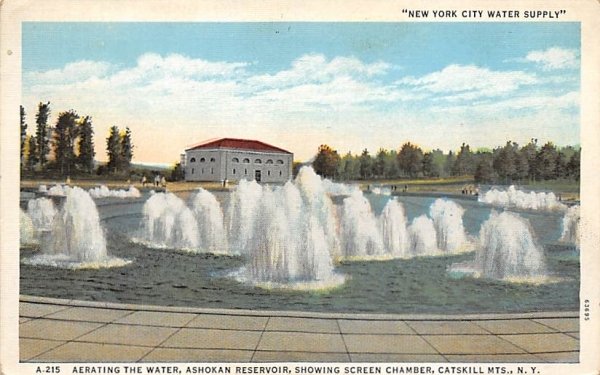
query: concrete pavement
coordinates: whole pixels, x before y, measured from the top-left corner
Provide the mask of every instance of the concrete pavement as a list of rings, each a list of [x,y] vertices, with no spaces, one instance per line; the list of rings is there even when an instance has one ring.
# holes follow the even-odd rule
[[[22,362],[302,362],[554,362],[579,362],[579,320],[577,312],[553,312],[514,314],[414,315],[368,314],[340,314],[187,308],[74,301],[21,295],[20,308],[20,358]]]

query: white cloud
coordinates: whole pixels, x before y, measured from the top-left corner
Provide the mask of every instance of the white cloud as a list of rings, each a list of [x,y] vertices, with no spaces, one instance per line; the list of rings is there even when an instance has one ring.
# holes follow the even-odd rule
[[[476,66],[472,65],[449,65],[440,71],[434,72],[419,78],[409,77],[402,79],[397,82],[400,85],[406,85],[418,90],[424,90],[439,95],[443,95],[446,100],[470,100],[482,97],[489,97],[507,94],[516,90],[523,86],[536,84],[538,80],[535,75],[530,74],[520,71],[494,71]]]
[[[386,145],[398,139],[433,137],[437,124],[448,116],[459,122],[474,118],[473,112],[492,114],[500,120],[513,109],[529,109],[543,114],[549,109],[571,108],[578,105],[578,92],[541,95],[530,89],[546,83],[534,75],[519,71],[496,71],[472,65],[451,65],[441,70],[418,77],[408,77],[389,83],[392,65],[382,61],[367,63],[353,57],[328,58],[315,54],[301,56],[284,69],[270,74],[256,73],[252,64],[245,62],[209,61],[175,54],[166,56],[150,53],[139,57],[134,66],[117,67],[104,62],[81,61],[69,64],[62,69],[26,74],[24,84],[24,104],[31,113],[39,101],[51,101],[54,114],[73,107],[82,115],[93,115],[98,157],[104,157],[103,140],[110,125],[129,126],[137,138],[145,137],[149,141],[136,143],[136,160],[165,161],[175,158],[186,144],[217,136],[253,137],[265,140],[289,139],[289,143],[280,146],[294,149],[303,157],[314,149],[310,139],[325,136],[338,142],[340,138],[354,140],[352,144]],[[299,145],[297,137],[300,133],[307,136]],[[158,138],[162,141],[159,149],[153,146]],[[410,120],[422,116],[421,120]],[[347,150],[351,145],[341,147]]]
[[[579,65],[577,54],[575,50],[559,48],[560,47],[553,47],[543,51],[532,51],[528,53],[524,60],[538,64],[545,70],[549,70],[573,68],[577,68]]]
[[[104,62],[100,62],[85,60],[79,61],[67,64],[64,68],[50,70],[43,72],[31,72],[25,75],[25,82],[32,85],[39,84],[59,84],[79,82],[95,77],[104,77],[109,71],[111,67],[111,64]]]

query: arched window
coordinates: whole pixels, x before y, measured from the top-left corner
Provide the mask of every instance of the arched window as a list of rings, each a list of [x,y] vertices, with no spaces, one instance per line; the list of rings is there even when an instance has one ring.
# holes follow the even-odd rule
[[[232,162],[237,163],[239,163],[239,159],[236,157],[235,156],[232,160]]]
[[[271,175],[271,171],[269,169],[268,174],[269,177]]]
[[[237,169],[233,168],[232,173],[233,174],[235,175],[236,174],[236,170]]]
[[[244,169],[244,174],[247,175],[247,169]]]
[[[191,169],[191,174],[194,174],[194,168]]]
[[[200,162],[204,163],[206,160],[204,157],[200,159]]]
[[[215,158],[213,157],[214,158],[210,158],[210,162],[215,162]]]
[[[195,163],[196,161],[195,157],[193,157],[190,159],[190,163]]]
[[[248,158],[244,158],[246,159],[243,159],[243,163],[250,163],[250,160]]]
[[[272,159],[268,159],[266,162],[266,164],[273,164],[273,160]]]
[[[214,174],[214,168],[211,167],[211,174]]]
[[[282,171],[279,171],[279,176],[282,176]]]
[[[261,164],[262,163],[261,159],[255,159],[254,163],[257,164]]]
[[[280,159],[278,159],[277,162],[277,164],[284,164],[284,161]]]

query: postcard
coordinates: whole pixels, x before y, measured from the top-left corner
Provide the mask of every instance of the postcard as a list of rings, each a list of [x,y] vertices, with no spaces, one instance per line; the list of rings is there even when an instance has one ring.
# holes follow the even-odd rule
[[[164,1],[8,1],[0,5],[1,142],[1,367],[4,374],[597,374],[600,369],[599,279],[600,187],[596,171],[600,154],[599,64],[600,6],[594,1],[563,2],[447,1],[414,2]]]

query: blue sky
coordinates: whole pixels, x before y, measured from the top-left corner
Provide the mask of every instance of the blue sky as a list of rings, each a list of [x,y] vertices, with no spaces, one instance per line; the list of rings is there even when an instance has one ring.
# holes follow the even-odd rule
[[[128,126],[133,130],[137,161],[172,163],[186,146],[212,137],[230,136],[260,139],[289,149],[301,160],[309,159],[321,143],[327,143],[342,152],[359,152],[366,147],[373,153],[380,147],[397,148],[408,139],[426,148],[457,149],[463,141],[475,147],[491,147],[512,140],[522,143],[533,137],[562,144],[579,144],[579,86],[580,29],[578,23],[97,23],[24,23],[22,27],[23,104],[33,124],[36,102],[51,101],[54,119],[61,110],[73,109],[94,119],[98,159],[104,159],[104,139],[110,125]],[[153,144],[157,138],[163,141],[159,150]]]

